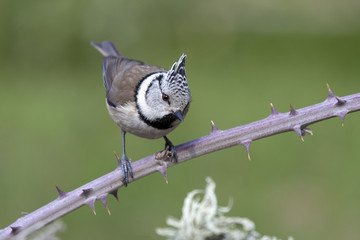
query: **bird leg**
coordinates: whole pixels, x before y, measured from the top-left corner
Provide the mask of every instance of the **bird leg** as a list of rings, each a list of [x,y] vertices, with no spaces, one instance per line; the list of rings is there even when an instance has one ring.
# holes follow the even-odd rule
[[[163,151],[167,151],[171,154],[169,154],[170,160],[171,162],[176,163],[178,160],[176,149],[175,147],[169,139],[165,136],[164,135],[165,143],[165,150]]]
[[[125,136],[126,132],[121,130],[122,134],[122,149],[123,151],[121,161],[121,166],[123,174],[123,181],[126,187],[129,182],[129,175],[132,179],[133,178],[133,174],[131,164],[127,156],[126,157],[125,146]],[[120,164],[119,165],[120,167]]]

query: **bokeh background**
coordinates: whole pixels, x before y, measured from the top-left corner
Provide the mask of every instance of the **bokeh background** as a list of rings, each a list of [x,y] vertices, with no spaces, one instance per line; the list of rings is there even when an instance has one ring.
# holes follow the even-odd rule
[[[204,135],[210,131],[210,119],[222,130],[265,118],[270,112],[270,101],[281,112],[289,112],[289,102],[297,109],[323,101],[327,96],[326,82],[330,84],[334,93],[341,96],[360,92],[360,2],[356,0],[301,0],[290,1],[270,0],[178,1],[158,0],[126,1],[122,0],[88,1],[2,0],[0,6],[0,228],[6,227],[20,217],[22,212],[30,212],[57,198],[55,183],[64,191],[69,191],[114,169],[117,164],[112,151],[121,152],[121,133],[106,112],[100,54],[90,46],[90,41],[113,40],[123,55],[169,68],[183,52],[187,53],[187,74],[193,97],[190,111],[184,123],[168,136],[176,145]],[[119,190],[120,203],[110,196],[108,204],[113,215],[109,216],[101,203],[96,203],[97,215],[93,214],[87,205],[62,218],[68,228],[59,236],[63,239],[163,239],[155,233],[155,227],[164,227],[166,216],[180,217],[183,200],[188,191],[205,187],[205,176],[211,176],[217,184],[219,205],[227,205],[230,197],[234,199],[233,210],[227,215],[247,217],[255,222],[257,231],[286,239],[289,235],[299,239],[360,239],[360,183],[359,112],[347,115],[343,129],[339,117],[311,125],[315,136],[306,136],[303,144],[294,132],[274,136],[254,142],[251,146],[252,161],[248,161],[244,147],[235,147],[197,158],[168,170],[169,185],[158,172]],[[128,134],[127,139],[127,153],[134,161],[163,148],[163,140],[146,140]]]

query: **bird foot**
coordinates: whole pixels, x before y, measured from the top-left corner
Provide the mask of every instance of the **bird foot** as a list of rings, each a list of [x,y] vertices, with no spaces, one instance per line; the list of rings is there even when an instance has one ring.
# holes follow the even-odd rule
[[[177,163],[178,159],[178,158],[175,146],[172,143],[166,136],[164,136],[165,142],[165,148],[161,153],[165,156],[171,161],[169,162]]]
[[[132,170],[131,163],[127,157],[126,155],[123,155],[121,159],[120,159],[116,153],[115,153],[117,160],[118,158],[119,168],[121,168],[122,169],[123,177],[122,181],[125,186],[127,186],[129,182],[129,177],[133,178],[133,174]]]
[[[155,154],[155,159],[159,161],[169,161],[167,160],[171,159],[172,154],[171,151],[165,149],[165,150],[158,152]]]
[[[132,170],[131,163],[127,157],[125,155],[125,159],[124,157],[122,157],[121,162],[121,166],[123,174],[123,180],[122,180],[126,187],[128,185],[129,181],[129,175],[132,179],[133,178],[133,174]]]

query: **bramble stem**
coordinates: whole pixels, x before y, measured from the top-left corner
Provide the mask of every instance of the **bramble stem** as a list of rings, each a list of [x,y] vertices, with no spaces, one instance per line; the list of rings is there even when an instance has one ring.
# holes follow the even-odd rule
[[[151,155],[132,163],[132,169],[135,177],[129,183],[138,179],[158,171],[162,173],[166,179],[166,169],[177,164],[197,157],[206,154],[237,145],[244,145],[250,159],[249,150],[250,144],[255,140],[281,133],[289,131],[295,131],[299,136],[302,141],[305,134],[311,133],[311,131],[305,128],[309,125],[332,117],[339,116],[343,122],[346,114],[352,112],[360,110],[360,93],[355,94],[342,97],[335,96],[328,86],[329,93],[328,98],[323,102],[300,109],[296,110],[290,105],[290,112],[284,113],[279,113],[271,103],[271,113],[267,118],[241,126],[226,130],[218,130],[212,121],[212,131],[207,135],[179,145],[176,148],[178,159],[176,164],[172,162],[163,160],[169,155],[162,152]],[[107,196],[112,193],[117,199],[117,190],[124,185],[122,181],[123,177],[122,170],[118,168],[113,171],[90,182],[70,192],[64,192],[57,188],[59,194],[58,198],[44,206],[18,219],[9,226],[0,231],[0,240],[4,239],[8,239],[17,234],[26,230],[32,229],[29,234],[80,207],[86,204],[90,206],[95,214],[94,204],[96,200],[102,201],[108,211]]]

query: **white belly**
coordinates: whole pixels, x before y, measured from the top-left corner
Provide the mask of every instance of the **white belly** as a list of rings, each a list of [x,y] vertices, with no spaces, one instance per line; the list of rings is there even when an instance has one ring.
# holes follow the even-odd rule
[[[153,139],[160,138],[166,135],[174,129],[180,122],[176,124],[173,128],[165,129],[159,129],[152,127],[148,125],[140,119],[136,106],[136,103],[132,102],[133,103],[127,103],[126,105],[115,108],[112,107],[107,104],[108,111],[110,115],[115,122],[122,130],[143,138]]]

